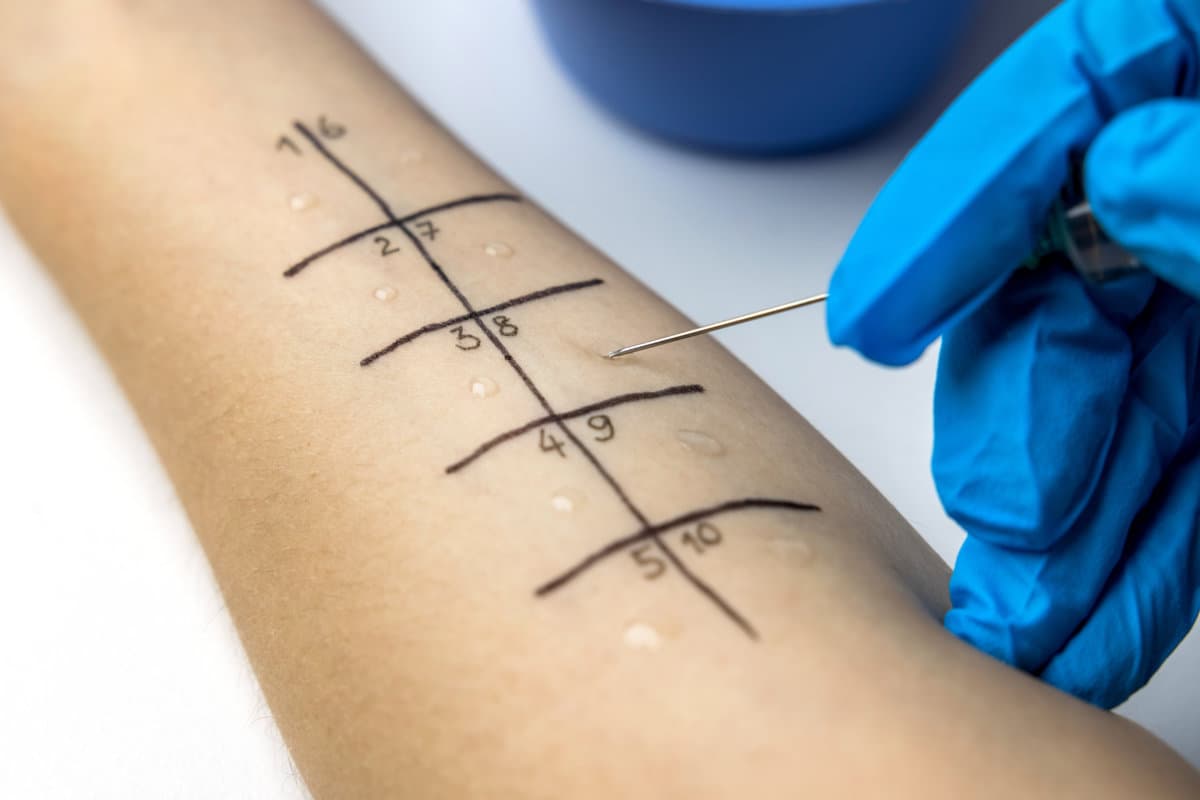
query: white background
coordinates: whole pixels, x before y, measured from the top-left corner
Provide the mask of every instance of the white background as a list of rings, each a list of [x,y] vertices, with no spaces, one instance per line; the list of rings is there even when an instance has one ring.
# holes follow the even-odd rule
[[[297,798],[305,795],[254,680],[195,538],[137,422],[81,328],[15,235],[0,218],[0,651],[0,798]],[[742,161],[677,150],[617,124],[581,97],[551,62],[523,0],[325,1],[346,26],[454,131],[526,192],[694,318],[708,320],[824,289],[834,264],[875,191],[947,100],[1014,35],[1051,5],[1047,0],[990,0],[952,68],[919,109],[880,136],[842,152],[785,161]],[[721,338],[852,459],[949,561],[962,535],[941,513],[928,472],[934,353],[907,371],[880,370],[826,344],[820,311],[800,312],[727,332]],[[1148,687],[1121,710],[1161,735],[1200,767],[1200,643],[1194,634]]]

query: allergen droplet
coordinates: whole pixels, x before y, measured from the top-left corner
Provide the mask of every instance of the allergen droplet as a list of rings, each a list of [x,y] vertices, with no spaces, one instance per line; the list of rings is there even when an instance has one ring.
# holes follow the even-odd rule
[[[478,398],[485,398],[493,396],[499,392],[499,386],[494,380],[484,377],[477,377],[472,379],[470,384],[470,388],[472,395]]]
[[[584,502],[584,495],[580,492],[576,490],[568,488],[562,488],[554,492],[550,500],[551,507],[556,511],[564,514],[571,513],[581,508]]]
[[[657,630],[648,624],[641,622],[635,622],[626,628],[623,635],[623,639],[626,646],[634,650],[656,650],[660,647],[662,639]]]
[[[501,242],[493,242],[484,245],[484,251],[487,255],[498,258],[510,258],[514,253],[513,247]]]
[[[382,286],[375,289],[373,293],[374,298],[381,302],[388,302],[394,299],[397,295],[397,291],[394,287],[388,286]]]
[[[768,539],[768,547],[777,555],[785,559],[794,566],[802,566],[812,563],[816,557],[811,545],[797,535],[784,535]]]
[[[690,452],[711,457],[721,456],[725,451],[724,446],[716,439],[706,433],[690,430],[677,430],[676,435],[677,440],[684,449]]]
[[[289,201],[290,208],[294,211],[299,212],[305,211],[314,207],[318,204],[318,199],[314,194],[306,193],[298,193],[292,196]]]

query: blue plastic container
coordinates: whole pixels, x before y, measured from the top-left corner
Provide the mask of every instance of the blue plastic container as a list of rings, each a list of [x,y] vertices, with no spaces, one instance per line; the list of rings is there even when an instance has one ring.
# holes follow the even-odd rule
[[[667,138],[703,147],[757,154],[797,152],[831,147],[865,135],[901,112],[927,87],[953,49],[979,0],[533,0],[538,18],[557,58],[588,94],[629,122]]]

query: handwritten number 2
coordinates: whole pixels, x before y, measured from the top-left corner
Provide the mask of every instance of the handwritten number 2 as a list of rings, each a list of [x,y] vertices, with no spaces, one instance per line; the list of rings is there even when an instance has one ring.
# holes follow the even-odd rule
[[[380,245],[380,256],[388,256],[397,252],[399,252],[399,247],[392,245],[388,238],[383,236],[376,236],[373,240],[374,243]]]

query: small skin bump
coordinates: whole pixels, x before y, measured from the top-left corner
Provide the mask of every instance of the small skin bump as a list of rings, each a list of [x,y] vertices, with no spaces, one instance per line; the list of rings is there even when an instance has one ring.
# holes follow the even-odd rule
[[[553,510],[562,514],[567,514],[572,513],[580,509],[583,505],[585,501],[585,497],[582,492],[571,488],[561,488],[554,492],[550,500],[550,505]]]
[[[499,391],[499,385],[493,380],[486,377],[477,377],[472,379],[470,386],[470,390],[472,395],[477,398],[485,398],[495,396]]]
[[[289,200],[290,209],[296,212],[301,212],[306,211],[318,205],[319,201],[315,195],[305,192],[293,194]]]
[[[622,637],[625,646],[632,650],[645,651],[656,651],[662,646],[662,636],[653,626],[643,622],[634,622],[625,629]]]
[[[777,555],[786,559],[792,566],[808,566],[817,558],[815,552],[808,542],[797,535],[785,535],[770,538],[767,543],[769,549]]]
[[[722,443],[707,433],[691,430],[678,430],[675,435],[678,442],[683,449],[690,453],[711,457],[717,457],[725,454],[725,448]]]

